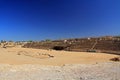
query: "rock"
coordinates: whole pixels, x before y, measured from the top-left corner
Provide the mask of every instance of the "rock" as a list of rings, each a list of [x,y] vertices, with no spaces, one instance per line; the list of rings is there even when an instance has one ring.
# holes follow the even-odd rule
[[[115,57],[109,60],[113,61],[120,61],[120,57]]]

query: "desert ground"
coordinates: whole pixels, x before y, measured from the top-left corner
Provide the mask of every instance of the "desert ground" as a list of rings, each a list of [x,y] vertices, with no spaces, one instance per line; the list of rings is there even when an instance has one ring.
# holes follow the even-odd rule
[[[73,52],[63,51],[47,50],[38,49],[26,48],[0,48],[0,63],[9,64],[19,64],[17,65],[22,64],[34,64],[49,65],[57,65],[61,66],[59,65],[70,64],[92,64],[104,62],[110,62],[110,59],[118,56],[116,55],[102,53],[98,53],[86,52]]]
[[[118,55],[109,54],[101,53],[83,52],[74,52],[64,51],[46,50],[39,49],[25,48],[0,48],[0,80],[120,80],[120,62],[116,62],[110,61],[111,58],[118,57]]]

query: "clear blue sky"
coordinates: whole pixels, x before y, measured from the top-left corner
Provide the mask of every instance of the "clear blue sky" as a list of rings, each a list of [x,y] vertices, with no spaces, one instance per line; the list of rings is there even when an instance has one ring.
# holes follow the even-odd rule
[[[0,39],[7,40],[34,40],[53,39],[70,38],[77,37],[85,37],[94,36],[113,35],[120,35],[120,0],[0,0]]]

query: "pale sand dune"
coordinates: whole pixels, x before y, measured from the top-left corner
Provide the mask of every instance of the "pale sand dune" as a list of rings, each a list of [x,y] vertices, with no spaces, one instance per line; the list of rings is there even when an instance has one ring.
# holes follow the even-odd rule
[[[117,55],[108,54],[102,53],[96,53],[80,52],[75,52],[61,51],[57,51],[51,50],[53,51],[38,49],[22,48],[11,48],[3,49],[5,48],[0,48],[0,63],[3,64],[11,64],[15,65],[18,64],[16,65],[23,64],[34,64],[49,65],[57,65],[72,64],[91,64],[105,62],[109,62],[110,60],[108,59],[110,59],[117,56]],[[53,57],[50,57],[51,56]]]

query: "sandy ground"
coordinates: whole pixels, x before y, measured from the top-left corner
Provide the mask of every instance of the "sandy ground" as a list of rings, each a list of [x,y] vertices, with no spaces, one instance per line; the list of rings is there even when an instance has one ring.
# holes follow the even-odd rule
[[[49,65],[50,66],[44,65],[28,64],[16,65],[0,64],[0,80],[120,80],[120,63],[118,62],[105,62],[107,63],[90,64],[82,64],[76,65],[78,64],[72,65],[57,66],[53,66]]]
[[[105,62],[109,62],[110,60],[108,59],[110,59],[117,56],[117,55],[108,54],[102,53],[96,53],[80,52],[74,52],[62,51],[46,50],[38,49],[22,48],[9,48],[3,49],[5,48],[0,48],[0,63],[7,64],[34,64],[49,65],[57,65],[72,64],[91,64]]]
[[[120,80],[120,62],[113,62],[108,59],[118,56],[116,55],[101,53],[94,53],[80,52],[76,52],[60,51],[35,49],[21,48],[9,48],[3,49],[5,48],[0,48],[0,80]]]

